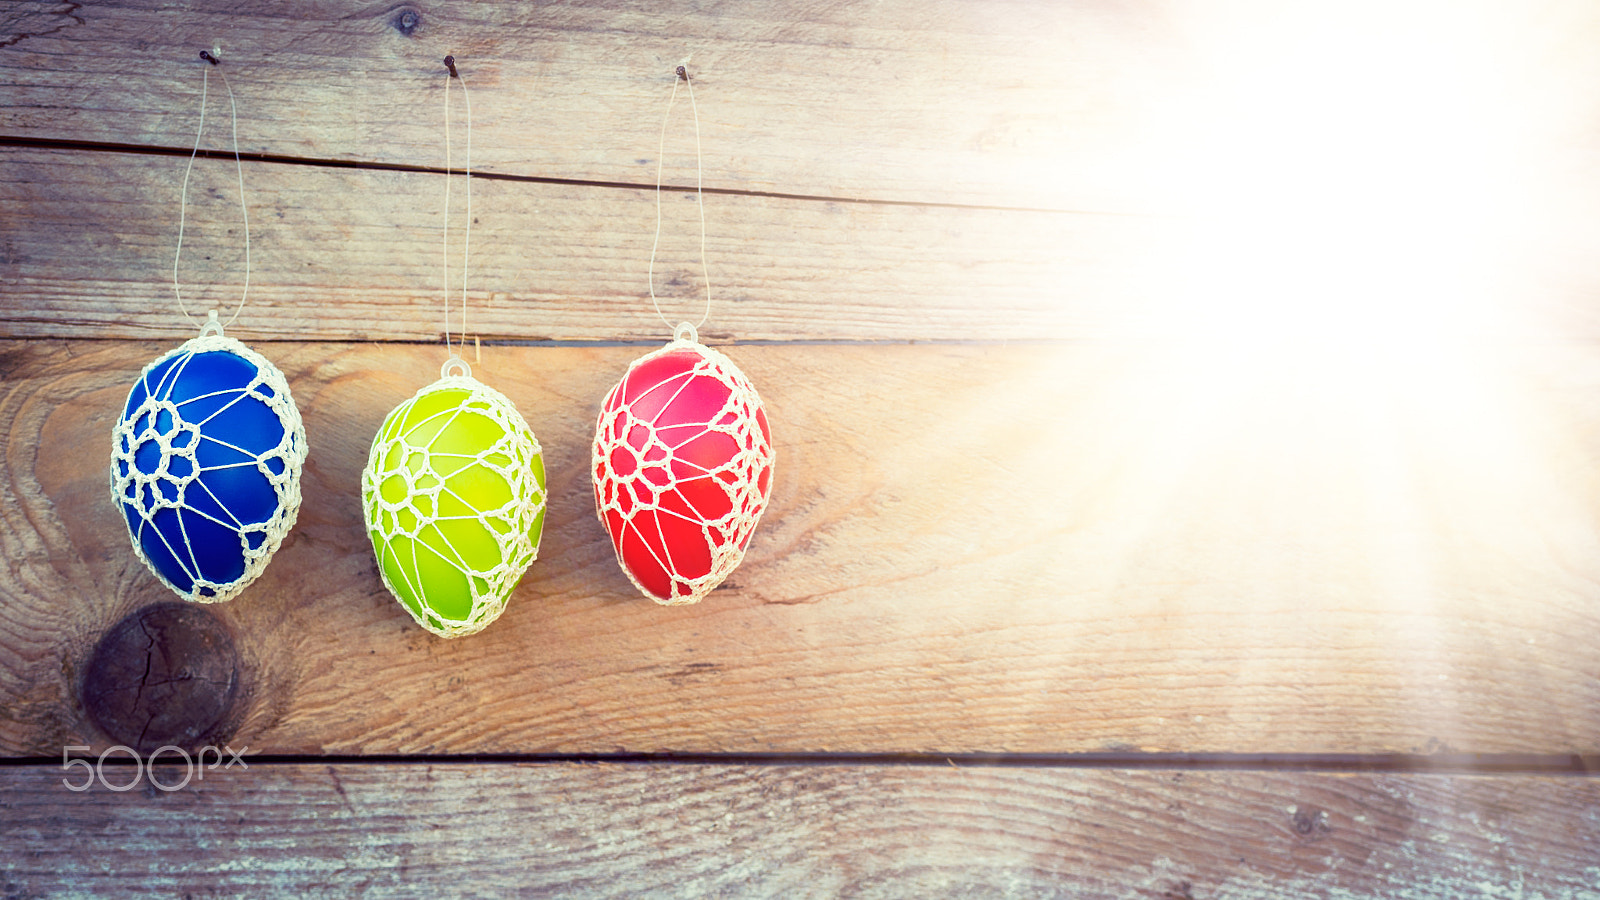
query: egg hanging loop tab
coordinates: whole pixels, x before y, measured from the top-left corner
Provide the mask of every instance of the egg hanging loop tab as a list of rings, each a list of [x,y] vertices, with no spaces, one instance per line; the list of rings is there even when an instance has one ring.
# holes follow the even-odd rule
[[[698,343],[698,336],[696,326],[686,321],[679,324],[675,330],[673,336],[675,341],[685,341],[693,343]]]
[[[454,376],[471,377],[472,372],[469,364],[457,354],[452,354],[441,367],[441,378]]]
[[[202,324],[199,337],[205,337],[211,335],[224,336],[224,331],[223,326],[218,317],[218,311],[212,308],[209,312],[207,321]]]

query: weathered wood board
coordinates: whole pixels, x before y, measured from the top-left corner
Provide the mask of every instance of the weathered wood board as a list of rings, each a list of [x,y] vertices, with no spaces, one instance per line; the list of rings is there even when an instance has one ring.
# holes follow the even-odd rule
[[[1600,26],[1588,4],[1476,2],[1441,13],[1428,3],[1363,3],[1332,9],[1270,3],[1065,3],[896,0],[874,4],[782,2],[764,5],[643,3],[369,4],[345,0],[308,6],[276,0],[73,4],[43,1],[11,3],[0,15],[0,135],[185,148],[192,144],[199,49],[221,46],[240,102],[240,140],[247,151],[304,158],[440,166],[441,57],[454,52],[476,91],[474,156],[485,171],[629,184],[650,180],[673,67],[689,54],[702,87],[700,112],[710,185],[847,198],[1110,211],[1162,208],[1192,201],[1196,186],[1276,177],[1276,161],[1386,129],[1391,160],[1424,180],[1461,159],[1493,169],[1478,175],[1516,175],[1517,158],[1476,157],[1482,146],[1512,140],[1550,164],[1555,145],[1592,153],[1596,125],[1588,113],[1600,96],[1591,48]],[[672,183],[692,183],[692,130],[672,132]],[[1437,141],[1454,150],[1455,160],[1410,155],[1403,148]],[[1347,156],[1336,164],[1358,172],[1362,161]]]
[[[707,196],[707,255],[714,303],[704,336],[735,335],[744,340],[1002,340],[1102,336],[1135,328],[1148,335],[1163,261],[1176,237],[1174,222],[1153,218],[809,201],[743,196]],[[442,175],[251,163],[244,174],[251,206],[250,298],[237,332],[252,339],[438,340],[443,330],[443,179]],[[0,336],[149,338],[188,335],[172,286],[179,189],[187,159],[0,148],[0,309]],[[649,266],[657,215],[653,189],[612,189],[473,179],[469,320],[471,333],[487,340],[663,340],[672,332],[650,307]],[[235,166],[230,159],[201,161],[193,174],[179,278],[192,310],[220,307],[226,319],[242,295],[245,265]],[[655,266],[656,290],[671,321],[700,320],[706,304],[695,196],[664,194],[663,233]],[[454,326],[459,331],[464,179],[453,184],[451,277]]]
[[[577,183],[481,187],[487,206],[477,276],[488,337],[635,338],[652,319],[639,311],[652,208],[637,192],[653,184],[670,69],[688,51],[697,51],[707,181],[712,189],[784,196],[712,198],[714,278],[729,289],[715,328],[747,339],[1092,336],[1236,317],[1275,337],[1260,320],[1292,307],[1373,329],[1469,328],[1487,334],[1598,335],[1600,208],[1599,82],[1590,52],[1600,28],[1587,4],[1470,3],[1440,20],[1422,3],[1290,8],[1275,3],[1069,4],[894,1],[888,4],[715,5],[693,10],[655,4],[319,5],[192,3],[171,11],[153,4],[16,3],[0,16],[0,139],[181,151],[193,143],[199,47],[223,43],[238,87],[245,152],[344,165],[442,166],[442,53],[479,60],[473,161],[482,172]],[[264,268],[255,282],[281,336],[322,309],[311,338],[350,339],[431,334],[434,250],[418,229],[436,228],[438,179],[251,167]],[[116,337],[143,337],[165,288],[178,160],[91,153],[78,166],[58,156],[3,200],[45,204],[0,226],[88,216],[56,253],[42,252],[35,235],[0,232],[0,303],[30,311],[10,335],[61,334],[84,319]],[[686,117],[669,130],[667,183],[693,184],[692,128]],[[668,276],[696,268],[693,245],[669,248]],[[840,200],[980,207],[966,211],[863,207]],[[238,266],[208,280],[231,299]],[[209,148],[228,146],[215,107]],[[694,231],[683,203],[668,234]],[[217,225],[216,244],[235,254],[240,242]],[[1042,218],[1020,210],[1112,214]]]
[[[18,897],[72,892],[95,895],[410,896],[433,890],[456,896],[713,897],[1038,897],[1176,900],[1276,897],[1583,900],[1600,897],[1600,782],[1584,779],[1092,771],[930,767],[430,764],[283,764],[210,772],[179,790],[69,791],[61,781],[82,784],[89,773],[44,767],[0,769],[0,841],[11,851],[0,864],[0,887]],[[105,781],[121,787],[135,778],[131,767],[105,767]],[[159,767],[162,783],[177,786],[186,774],[182,765]]]
[[[441,57],[453,52],[474,90],[474,157],[483,170],[543,177],[637,183],[651,178],[673,69],[687,55],[700,86],[700,115],[711,186],[858,199],[933,201],[1072,209],[1123,208],[1141,193],[1136,161],[1160,135],[1144,134],[1188,71],[1182,23],[1154,8],[1136,5],[945,2],[934,6],[897,0],[871,8],[842,3],[714,4],[695,9],[672,3],[299,4],[205,2],[170,11],[156,4],[22,4],[0,21],[0,76],[14,86],[0,103],[0,134],[179,148],[192,144],[198,49],[221,46],[241,105],[241,140],[246,151],[322,159],[440,166]],[[686,102],[669,146],[672,183],[693,183],[692,134]]]
[[[1377,370],[1279,363],[1225,381],[1198,377],[1185,362],[1117,347],[731,347],[772,409],[779,461],[773,504],[744,565],[712,599],[690,609],[662,610],[632,592],[594,518],[586,465],[595,404],[639,348],[486,348],[478,372],[517,402],[545,445],[552,507],[543,548],[503,618],[482,635],[447,642],[418,630],[377,581],[355,491],[372,434],[388,409],[437,376],[439,347],[299,343],[269,346],[305,413],[310,450],[299,525],[249,595],[214,611],[233,626],[256,685],[239,741],[272,753],[923,752],[1071,752],[1121,750],[1308,753],[1461,752],[1595,753],[1600,713],[1592,586],[1600,576],[1600,527],[1589,508],[1600,450],[1600,357],[1591,348],[1436,363],[1438,380],[1400,390]],[[104,441],[129,384],[162,344],[16,341],[4,346],[5,530],[0,685],[7,694],[0,744],[10,754],[53,755],[62,743],[105,744],[76,705],[76,680],[93,643],[125,613],[168,594],[134,558],[106,493]]]
[[[0,750],[0,894],[747,896],[1600,898],[1596,780],[1547,777],[1562,754],[1584,771],[1600,753],[1600,349],[1600,55],[1600,16],[1590,4],[1166,2],[423,3],[19,0],[0,5]],[[312,444],[300,522],[261,581],[214,613],[233,635],[242,690],[215,738],[275,760],[168,792],[67,791],[52,764],[65,746],[112,747],[79,699],[88,654],[119,619],[171,597],[133,557],[104,483],[110,422],[140,367],[192,332],[171,298],[178,187],[196,126],[202,47],[220,47],[237,101],[251,239],[250,303],[234,328],[288,373]],[[545,444],[552,504],[542,553],[503,618],[481,636],[445,642],[417,629],[378,583],[360,520],[356,481],[380,417],[439,371],[444,53],[455,53],[473,89],[471,334],[486,340],[478,374],[514,399]],[[702,309],[692,110],[683,91],[659,148],[673,66],[693,53],[714,303],[702,335],[728,348],[768,399],[780,452],[775,498],[743,568],[704,604],[665,611],[632,592],[592,514],[586,465],[595,406],[626,363],[668,333],[647,302],[658,161],[666,184],[656,285],[674,322]],[[232,307],[244,284],[233,161],[212,153],[194,165],[180,278],[194,310]],[[1444,775],[1270,771],[1340,758],[1377,769],[1510,753],[1529,769]],[[227,149],[223,82],[213,78],[204,149]],[[569,764],[656,752],[746,764]],[[1002,762],[980,769],[859,764],[947,755]],[[1079,753],[1135,769],[1050,768]],[[559,766],[466,758],[473,753],[568,759]],[[450,233],[461,236],[466,182],[456,178]],[[1206,753],[1264,771],[1209,771]]]
[[[1485,250],[1482,235],[1445,234],[1402,260],[1388,243],[1416,224],[1363,215],[1302,228],[1243,217],[1128,215],[843,202],[732,194],[705,196],[712,303],[704,332],[710,339],[855,341],[1184,340],[1227,356],[1241,343],[1426,341],[1442,333],[1454,339],[1526,342],[1600,337],[1600,279],[1588,261],[1600,255],[1600,216],[1552,240],[1518,219],[1519,241],[1540,242],[1536,252],[1511,242]],[[252,339],[437,340],[443,332],[445,188],[442,174],[250,162],[244,167],[251,228],[249,310],[238,325]],[[185,158],[0,147],[0,337],[166,338],[191,332],[173,295],[176,218]],[[468,308],[470,333],[487,340],[652,340],[668,331],[648,300],[657,208],[654,187],[598,187],[474,178]],[[246,265],[234,163],[202,159],[192,173],[178,280],[195,313],[217,306],[228,316],[244,292]],[[654,278],[666,317],[699,321],[706,308],[695,194],[665,192]],[[449,297],[459,305],[465,180],[454,179]]]

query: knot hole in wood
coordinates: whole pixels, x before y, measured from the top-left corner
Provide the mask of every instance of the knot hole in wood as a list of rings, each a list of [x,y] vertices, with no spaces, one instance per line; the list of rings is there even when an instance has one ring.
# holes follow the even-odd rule
[[[422,23],[422,16],[420,11],[413,7],[407,6],[402,6],[393,10],[390,18],[390,22],[393,28],[404,36],[410,37]]]
[[[236,646],[226,624],[202,606],[166,601],[141,608],[120,620],[100,640],[85,671],[80,696],[89,719],[113,740],[144,753],[170,745],[188,750],[225,741],[239,720],[241,680]]]
[[[1293,831],[1301,838],[1312,841],[1319,840],[1326,836],[1331,830],[1327,811],[1315,806],[1295,806],[1290,815]]]

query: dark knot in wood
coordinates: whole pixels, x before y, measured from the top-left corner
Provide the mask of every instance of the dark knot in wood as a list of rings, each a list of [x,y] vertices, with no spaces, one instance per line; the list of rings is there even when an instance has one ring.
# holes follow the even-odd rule
[[[1291,813],[1291,821],[1293,829],[1299,837],[1309,840],[1318,840],[1327,835],[1331,830],[1328,821],[1328,813],[1324,810],[1315,806],[1296,806]]]
[[[412,35],[420,25],[422,20],[421,14],[417,10],[409,8],[401,8],[396,12],[391,21],[392,26],[401,34],[408,37]]]
[[[113,740],[146,753],[168,744],[191,750],[209,743],[222,743],[236,720],[234,710],[240,695],[240,676],[235,645],[224,623],[202,607],[184,603],[168,602],[144,607],[121,620],[102,637],[85,671],[81,697],[90,719]]]

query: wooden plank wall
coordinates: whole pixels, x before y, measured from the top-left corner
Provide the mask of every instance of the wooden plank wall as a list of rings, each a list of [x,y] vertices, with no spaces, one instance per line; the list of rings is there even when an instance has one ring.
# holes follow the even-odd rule
[[[0,894],[405,896],[427,891],[504,896],[1600,897],[1600,517],[1600,114],[1599,17],[1582,2],[1310,5],[1123,2],[642,3],[54,2],[0,3],[0,430]],[[133,556],[105,489],[106,438],[128,385],[147,361],[192,334],[171,297],[178,190],[196,124],[202,48],[220,47],[237,105],[252,237],[250,299],[234,328],[288,375],[311,443],[300,522],[259,583],[212,613],[233,638],[239,683],[215,737],[251,761],[171,790],[63,786],[63,747],[92,760],[116,744],[85,712],[83,672],[99,640],[128,615],[171,598]],[[780,460],[773,502],[742,569],[702,605],[660,609],[632,592],[593,516],[585,465],[597,402],[631,359],[668,336],[647,298],[658,144],[673,68],[687,55],[696,81],[713,304],[703,335],[743,365],[770,406]],[[453,52],[473,88],[473,252],[468,295],[477,375],[513,398],[544,444],[551,491],[545,543],[504,617],[481,635],[445,642],[418,629],[378,583],[355,489],[372,433],[388,409],[437,376],[441,350],[442,66]],[[202,159],[194,167],[180,276],[196,309],[235,303],[244,281],[235,176],[215,79]],[[702,303],[692,127],[682,93],[666,141],[658,285],[675,320]],[[118,786],[137,773],[112,759],[103,775]]]

